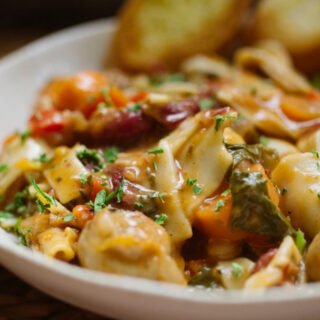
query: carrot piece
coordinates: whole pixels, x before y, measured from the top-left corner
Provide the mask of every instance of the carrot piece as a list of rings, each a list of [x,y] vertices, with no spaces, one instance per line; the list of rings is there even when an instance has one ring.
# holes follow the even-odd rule
[[[96,197],[96,196],[100,191],[105,189],[106,188],[102,185],[102,181],[100,179],[94,178],[93,179],[92,184],[93,184],[91,193],[91,197],[92,201],[94,201]]]
[[[127,96],[118,88],[114,86],[110,86],[109,90],[109,94],[110,98],[115,106],[120,107],[126,106],[129,102],[129,100]]]
[[[250,233],[240,230],[231,228],[232,201],[232,198],[230,194],[226,196],[220,195],[212,199],[209,199],[204,202],[195,213],[195,225],[207,236],[211,238],[216,238],[228,240],[232,241],[236,241],[244,239],[248,237]]]
[[[74,219],[75,218],[73,223],[79,228],[82,229],[88,221],[92,220],[94,216],[94,214],[90,206],[86,205],[78,205],[73,208],[72,213],[74,215]]]

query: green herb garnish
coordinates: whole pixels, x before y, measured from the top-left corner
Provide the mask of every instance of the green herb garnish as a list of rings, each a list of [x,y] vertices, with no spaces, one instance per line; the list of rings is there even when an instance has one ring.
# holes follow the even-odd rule
[[[281,194],[283,197],[287,192],[288,190],[284,187],[283,189],[282,187]]]
[[[104,190],[102,190],[97,193],[97,194],[94,201],[94,213],[96,213],[105,208],[106,204],[106,197],[107,199],[106,191]]]
[[[110,148],[106,148],[104,151],[104,158],[110,163],[114,163],[116,160],[118,156],[118,153],[119,151],[117,147],[112,147]]]
[[[73,220],[74,220],[75,216],[73,214],[69,214],[67,215],[63,218],[63,222],[69,222]]]
[[[32,159],[35,161],[42,163],[48,163],[52,161],[54,159],[49,157],[48,157],[46,153],[42,153],[38,158]]]
[[[136,104],[129,108],[129,111],[135,113],[137,113],[140,109],[141,111],[142,105],[140,103],[136,103]]]
[[[161,215],[156,215],[155,218],[155,222],[160,225],[162,225],[167,221],[168,217],[168,215],[164,213],[159,214]]]
[[[192,188],[193,193],[196,195],[197,195],[201,194],[203,190],[202,189],[198,184],[194,184]]]
[[[104,163],[102,157],[97,150],[85,148],[85,149],[82,150],[77,152],[76,155],[79,160],[85,165],[93,165],[94,172],[95,171],[99,171],[104,167]]]
[[[88,177],[86,173],[80,173],[79,180],[82,185],[87,184],[88,182]]]
[[[55,198],[46,193],[42,190],[41,189],[35,181],[33,177],[30,176],[29,179],[36,192],[41,195],[44,199],[52,205],[57,206],[57,204]]]
[[[295,243],[300,252],[303,253],[306,246],[307,242],[304,236],[304,234],[300,229],[296,231],[295,236]]]
[[[219,199],[215,206],[214,210],[215,212],[219,212],[224,205],[224,201],[220,199],[220,201]]]
[[[23,132],[22,132],[19,134],[20,136],[21,143],[24,144],[29,137],[30,136],[30,132],[31,131],[27,130]]]
[[[9,212],[1,211],[0,214],[0,219],[11,219],[15,218],[15,215]]]
[[[231,192],[230,188],[227,189],[220,194],[224,197],[228,196]]]
[[[162,148],[156,148],[148,150],[148,154],[162,154],[164,152]]]
[[[214,100],[210,99],[203,99],[199,101],[199,105],[201,110],[205,110],[210,109],[214,106]]]
[[[158,170],[158,166],[156,162],[153,162],[153,167],[154,171],[157,171]]]
[[[232,266],[232,275],[236,278],[238,278],[242,276],[244,272],[243,268],[239,263],[233,262],[231,266]]]
[[[116,197],[117,203],[120,203],[123,195],[124,189],[124,179],[122,179],[116,192]]]
[[[197,181],[197,179],[195,179],[187,178],[186,180],[186,184],[189,186],[193,186]]]
[[[216,122],[215,126],[215,130],[218,131],[221,127],[223,123],[225,120],[225,118],[221,115],[216,115],[215,114],[214,119]]]
[[[135,206],[140,209],[144,207],[144,204],[141,202],[138,201],[134,203]]]
[[[7,172],[9,170],[9,166],[7,164],[1,163],[0,166],[0,172]]]

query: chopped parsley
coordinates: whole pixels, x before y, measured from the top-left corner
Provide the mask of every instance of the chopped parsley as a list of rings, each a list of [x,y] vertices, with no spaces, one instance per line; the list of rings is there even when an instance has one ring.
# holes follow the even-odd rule
[[[136,104],[129,108],[129,111],[135,113],[137,113],[140,109],[141,111],[142,105],[140,103],[136,103]]]
[[[138,201],[133,204],[138,208],[140,208],[140,209],[144,207],[144,204],[141,202]]]
[[[32,228],[31,227],[27,228],[22,227],[21,222],[22,224],[22,219],[23,218],[19,217],[12,231],[16,234],[19,240],[22,245],[27,246],[28,244],[27,234],[31,232],[32,230]]]
[[[79,160],[85,165],[93,165],[94,172],[95,171],[99,171],[104,167],[104,163],[102,158],[98,151],[97,150],[85,148],[85,149],[82,150],[77,152],[76,155]]]
[[[41,163],[48,163],[52,161],[54,159],[49,157],[48,157],[46,153],[41,153],[43,154],[40,154],[38,158],[34,158],[33,160]]]
[[[311,150],[311,154],[312,152],[313,154],[316,159],[320,159],[320,152],[315,150]]]
[[[73,214],[69,214],[67,215],[63,218],[63,222],[69,222],[73,220],[74,220],[75,216]]]
[[[215,130],[218,131],[221,127],[223,123],[225,120],[225,118],[221,115],[217,114],[219,115],[215,115],[214,118],[214,119],[216,122],[215,126]]]
[[[105,208],[106,204],[107,197],[106,192],[105,190],[102,190],[97,193],[97,194],[94,201],[94,213],[96,213]]]
[[[156,148],[148,150],[148,154],[162,154],[164,152],[162,148]]]
[[[0,172],[7,172],[9,170],[9,166],[7,164],[1,163],[0,166]]]
[[[88,177],[86,173],[81,173],[79,177],[79,180],[82,185],[87,184],[88,180]]]
[[[303,253],[303,252],[305,248],[307,243],[305,237],[304,238],[304,234],[300,229],[296,231],[295,236],[295,243],[300,252]]]
[[[23,132],[22,132],[19,134],[20,136],[21,143],[24,144],[29,137],[30,136],[30,132],[31,131],[27,130]]]
[[[280,193],[283,197],[287,192],[288,191],[285,187],[283,188],[282,189]]]
[[[117,203],[120,203],[123,195],[124,189],[124,179],[122,179],[116,192],[116,195]]]
[[[214,106],[214,100],[206,98],[207,99],[203,99],[199,101],[199,105],[201,110],[205,110],[210,109]]]
[[[116,160],[118,156],[118,153],[119,151],[117,147],[112,147],[110,148],[106,148],[104,151],[104,158],[110,163],[114,163]]]
[[[317,196],[320,200],[320,192],[319,193],[318,191]]]
[[[189,186],[193,186],[197,181],[197,179],[195,179],[187,178],[186,180],[186,184]]]
[[[38,211],[41,213],[43,213],[47,211],[48,208],[49,210],[50,205],[48,204],[44,204],[38,199],[35,200],[37,207]]]
[[[227,189],[220,194],[224,197],[228,196],[231,192],[230,188]]]
[[[158,166],[156,162],[153,162],[153,167],[154,171],[157,171],[158,170]]]
[[[220,201],[219,199],[215,206],[214,210],[215,212],[219,212],[224,205],[224,201],[220,199]]]
[[[197,195],[201,194],[203,190],[202,189],[198,184],[194,184],[192,188],[193,193],[196,195]]]
[[[0,214],[0,219],[11,219],[15,218],[15,215],[9,212],[1,211]]]
[[[16,212],[20,214],[25,213],[25,212],[27,209],[27,203],[29,196],[29,192],[27,188],[25,188],[25,189],[21,191],[16,193],[12,202],[8,204],[5,208],[6,211],[12,212]]]
[[[269,142],[269,139],[265,136],[260,136],[259,142],[264,146],[267,146]]]
[[[155,218],[155,222],[160,225],[162,225],[167,221],[168,217],[168,215],[164,213],[159,214],[161,215],[156,215]]]
[[[41,196],[48,202],[52,205],[57,206],[57,204],[55,198],[46,193],[42,190],[41,189],[35,181],[33,177],[30,176],[29,179],[36,192]]]
[[[186,181],[186,185],[191,186],[192,186],[192,190],[195,195],[199,195],[202,191],[202,189],[197,183],[197,179],[195,179],[187,178]]]
[[[166,202],[164,200],[165,195],[166,197],[166,193],[162,192],[153,192],[150,196],[150,198],[159,198],[162,203]]]
[[[236,278],[238,278],[242,276],[244,272],[243,268],[239,263],[233,262],[231,266],[232,266],[232,275]]]

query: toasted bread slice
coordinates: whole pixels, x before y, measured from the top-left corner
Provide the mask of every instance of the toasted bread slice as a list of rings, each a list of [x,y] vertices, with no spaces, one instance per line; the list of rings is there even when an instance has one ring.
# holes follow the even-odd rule
[[[149,70],[155,66],[176,65],[184,58],[197,53],[211,53],[223,47],[237,32],[243,20],[244,14],[249,6],[250,0],[130,0],[123,9],[120,15],[119,28],[115,40],[114,50],[116,58],[121,66],[135,70]]]
[[[259,4],[257,10],[254,24],[252,30],[254,41],[265,39],[274,39],[278,40],[287,47],[297,65],[305,71],[311,71],[320,70],[320,1],[316,0],[262,0]]]

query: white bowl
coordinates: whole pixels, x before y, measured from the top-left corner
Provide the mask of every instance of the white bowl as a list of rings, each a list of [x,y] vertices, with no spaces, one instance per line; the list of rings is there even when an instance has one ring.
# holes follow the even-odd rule
[[[308,285],[298,288],[272,289],[266,292],[256,292],[252,293],[196,290],[147,280],[95,272],[50,259],[15,243],[15,239],[0,229],[0,262],[17,275],[35,287],[59,299],[103,315],[123,319],[184,319],[247,319],[317,319],[320,312],[320,284]],[[86,69],[101,69],[113,35],[115,24],[110,20],[90,23],[63,31],[36,42],[0,61],[0,92],[1,128],[0,135],[2,139],[8,134],[17,129],[23,130],[37,92],[44,82],[54,76],[66,74]]]

